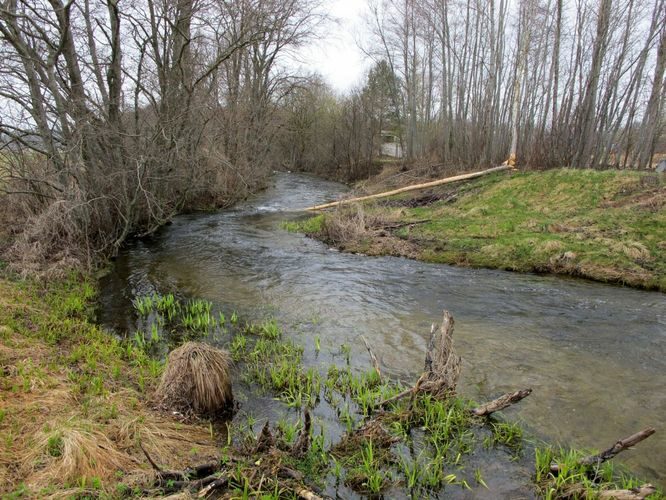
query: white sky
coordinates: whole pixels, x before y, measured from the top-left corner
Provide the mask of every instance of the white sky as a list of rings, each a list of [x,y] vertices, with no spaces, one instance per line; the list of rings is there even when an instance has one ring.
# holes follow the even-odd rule
[[[357,45],[357,40],[362,39],[366,30],[364,26],[364,16],[367,11],[367,0],[330,0],[325,3],[325,11],[336,21],[329,23],[321,31],[322,39],[314,42],[310,45],[299,50],[300,67],[302,71],[308,73],[317,72],[337,91],[343,93],[363,82],[365,73],[372,64]]]

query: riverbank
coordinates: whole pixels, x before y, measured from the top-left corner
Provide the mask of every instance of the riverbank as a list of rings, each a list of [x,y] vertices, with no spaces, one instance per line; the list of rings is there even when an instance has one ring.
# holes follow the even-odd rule
[[[586,467],[575,464],[583,454],[529,444],[515,423],[475,416],[471,410],[478,405],[466,398],[450,396],[441,401],[426,393],[388,404],[385,412],[373,413],[378,403],[406,389],[403,385],[380,377],[376,371],[357,372],[350,367],[351,345],[342,349],[346,362],[323,369],[304,365],[303,347],[283,335],[282,329],[273,319],[260,323],[245,323],[236,315],[210,314],[213,304],[199,299],[185,303],[171,297],[147,297],[135,303],[135,314],[146,324],[125,342],[90,321],[95,289],[87,280],[74,278],[45,284],[1,278],[0,288],[0,360],[1,364],[0,427],[3,437],[0,450],[0,493],[10,498],[116,498],[158,496],[187,488],[202,489],[194,478],[168,482],[148,465],[145,453],[164,470],[177,470],[212,462],[228,492],[274,498],[316,490],[373,495],[411,492],[425,498],[445,490],[456,495],[470,489],[505,488],[531,497],[531,492],[553,497],[579,488],[582,495],[614,488],[630,488],[642,484],[609,465],[601,469],[602,484],[586,478]],[[182,326],[177,319],[162,318],[150,307],[165,302],[198,325],[188,333],[210,342],[224,341],[236,362],[234,379],[255,386],[254,391],[239,397],[273,397],[274,411],[285,415],[259,433],[263,423],[246,410],[235,417],[227,438],[205,420],[199,426],[156,411],[150,403],[163,367],[163,349],[173,345],[165,340]],[[548,471],[551,460],[568,468],[554,479]],[[500,461],[513,473],[499,474],[488,464]],[[269,432],[271,443],[265,450],[260,444]],[[650,498],[664,498],[659,491]],[[189,309],[200,312],[190,318]],[[314,350],[322,349],[317,338]]]
[[[603,171],[560,169],[541,172],[522,172],[500,173],[454,185],[446,185],[334,210],[297,223],[286,223],[287,229],[304,232],[344,251],[376,255],[397,255],[437,263],[572,276],[652,290],[666,291],[666,177],[662,175],[623,171]],[[390,176],[385,173],[362,184],[364,193],[381,191]],[[407,172],[401,178],[410,178]]]
[[[207,425],[185,424],[151,410],[150,396],[162,373],[163,361],[151,358],[142,350],[103,330],[91,320],[96,290],[91,281],[73,277],[65,280],[40,283],[1,277],[0,282],[0,448],[0,497],[5,498],[99,498],[120,498],[141,491],[141,485],[151,473],[140,446],[144,446],[155,460],[166,467],[180,468],[217,457],[218,449]]]
[[[0,444],[0,493],[10,498],[116,498],[158,496],[185,488],[201,489],[196,480],[164,481],[165,474],[151,470],[143,450],[164,470],[184,470],[188,467],[214,462],[229,494],[274,498],[315,491],[351,493],[371,496],[381,493],[431,497],[444,490],[458,496],[469,490],[511,491],[556,498],[560,495],[589,496],[608,489],[637,487],[640,483],[608,463],[590,480],[588,467],[577,463],[584,454],[529,443],[517,423],[476,416],[472,411],[478,404],[458,395],[439,400],[426,392],[385,405],[385,412],[373,412],[379,403],[404,390],[404,385],[379,376],[372,368],[360,372],[351,368],[352,346],[340,346],[343,361],[327,367],[305,365],[304,347],[285,336],[274,319],[255,324],[215,310],[213,303],[199,299],[183,302],[170,296],[145,296],[127,314],[138,318],[144,327],[126,341],[98,328],[90,318],[96,290],[88,281],[74,278],[48,285],[2,278],[0,282],[0,430],[4,438]],[[247,410],[238,412],[227,437],[206,420],[200,425],[188,423],[176,416],[160,414],[151,405],[152,394],[162,371],[164,350],[173,347],[174,335],[188,320],[188,336],[227,345],[236,363],[234,383],[241,399],[268,397],[276,420],[259,433],[264,423]],[[156,305],[163,303],[180,313],[161,317]],[[549,473],[551,461],[566,467],[557,477]],[[259,436],[271,435],[271,444],[265,449]],[[317,336],[313,348],[317,354],[323,349]],[[649,498],[664,498],[659,491]]]

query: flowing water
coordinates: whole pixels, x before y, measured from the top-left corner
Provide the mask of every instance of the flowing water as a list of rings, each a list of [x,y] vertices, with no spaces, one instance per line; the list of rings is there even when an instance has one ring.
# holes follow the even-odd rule
[[[281,230],[281,220],[303,217],[302,213],[288,211],[333,199],[345,191],[345,186],[305,175],[277,174],[272,187],[233,209],[215,213],[180,216],[153,238],[136,242],[120,255],[111,272],[102,279],[101,322],[120,329],[133,329],[130,301],[135,295],[167,289],[209,299],[225,310],[237,309],[247,315],[272,315],[288,326],[306,347],[306,363],[314,363],[313,335],[321,337],[322,351],[332,353],[324,360],[340,361],[339,345],[354,346],[354,365],[370,367],[360,335],[365,335],[389,375],[411,382],[421,371],[431,323],[439,320],[445,308],[456,317],[455,346],[463,358],[461,392],[478,400],[487,400],[507,391],[531,386],[532,396],[505,412],[508,418],[520,420],[535,437],[578,447],[602,448],[647,426],[657,427],[657,434],[614,460],[625,463],[632,471],[657,484],[666,484],[666,295],[569,279],[435,265],[394,257],[371,257],[335,252],[317,241]],[[505,496],[512,496],[509,486],[502,489]]]

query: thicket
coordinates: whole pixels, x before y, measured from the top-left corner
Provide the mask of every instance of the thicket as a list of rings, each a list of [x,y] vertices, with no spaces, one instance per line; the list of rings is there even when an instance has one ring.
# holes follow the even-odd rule
[[[0,200],[4,231],[0,246],[9,247],[9,256],[23,270],[38,269],[43,262],[90,267],[116,252],[129,236],[149,234],[180,211],[226,206],[263,185],[273,169],[303,170],[350,181],[369,176],[379,168],[385,140],[394,140],[406,164],[421,162],[462,170],[508,161],[533,168],[560,166],[582,167],[649,168],[663,136],[666,59],[666,1],[640,0],[577,2],[526,0],[513,4],[504,0],[385,1],[374,3],[367,13],[366,52],[373,62],[363,85],[340,97],[316,75],[294,75],[287,61],[300,46],[324,35],[328,19],[320,1],[232,0],[143,0],[131,3],[97,0],[14,0],[0,6],[0,100],[4,108],[0,123]]]

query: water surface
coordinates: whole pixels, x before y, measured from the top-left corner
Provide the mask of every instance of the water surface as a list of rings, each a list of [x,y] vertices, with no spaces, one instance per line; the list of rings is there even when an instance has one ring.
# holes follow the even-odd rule
[[[358,351],[354,363],[370,366],[360,335],[367,337],[386,372],[399,379],[414,380],[421,371],[431,323],[439,320],[443,309],[449,310],[456,319],[455,342],[464,363],[460,390],[470,397],[485,401],[507,391],[530,386],[535,392],[506,414],[522,421],[534,436],[579,447],[603,448],[647,426],[657,427],[657,434],[614,460],[624,462],[636,473],[662,486],[666,484],[666,433],[663,424],[666,411],[666,295],[570,279],[435,265],[394,257],[372,257],[339,253],[314,240],[281,230],[280,221],[304,216],[290,210],[334,199],[347,189],[342,185],[304,175],[277,174],[272,187],[229,211],[181,216],[152,239],[134,242],[118,259],[111,273],[102,280],[102,322],[125,329],[134,327],[129,310],[131,297],[151,291],[177,289],[188,295],[209,299],[224,309],[237,309],[249,315],[273,314],[296,331],[300,341],[311,344],[316,333],[333,361],[339,344],[348,343]]]

